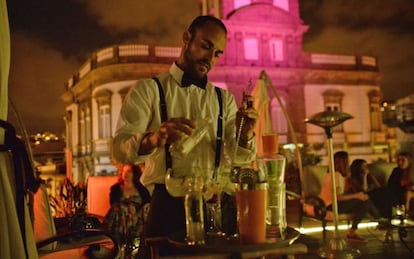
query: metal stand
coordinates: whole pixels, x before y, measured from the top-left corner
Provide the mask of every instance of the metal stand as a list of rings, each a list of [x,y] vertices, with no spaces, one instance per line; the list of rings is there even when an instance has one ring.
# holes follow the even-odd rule
[[[327,136],[327,146],[329,162],[329,170],[331,175],[332,193],[332,203],[334,227],[334,236],[326,246],[319,248],[318,255],[323,258],[356,258],[362,255],[359,250],[347,247],[345,240],[340,237],[338,226],[338,211],[336,187],[333,148],[332,135],[334,127],[342,123],[346,120],[353,118],[351,115],[345,113],[333,111],[325,111],[315,115],[310,119],[306,119],[305,122],[313,124],[320,127],[324,128]]]

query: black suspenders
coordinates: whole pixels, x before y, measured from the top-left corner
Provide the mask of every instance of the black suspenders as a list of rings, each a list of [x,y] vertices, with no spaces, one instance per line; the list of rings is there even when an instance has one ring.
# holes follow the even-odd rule
[[[166,102],[165,101],[164,91],[163,90],[160,82],[158,78],[157,77],[153,77],[153,78],[156,82],[158,87],[160,99],[160,108],[161,122],[163,122],[167,120],[168,119]],[[166,144],[165,147],[166,167],[166,171],[168,168],[172,168],[172,160],[171,155],[169,151],[169,144]]]
[[[222,147],[223,122],[223,112],[222,97],[220,89],[221,88],[215,87],[216,92],[219,106],[219,115],[217,119],[217,135],[215,155],[215,170],[217,170],[220,164],[221,153]],[[164,92],[161,85],[160,81],[157,77],[153,77],[153,78],[157,84],[159,92],[160,98],[160,114],[162,123],[168,119],[168,118]],[[165,144],[166,169],[172,168],[172,160],[171,155],[169,151],[169,144]]]
[[[220,89],[221,88],[215,87],[216,92],[219,106],[219,115],[217,119],[217,134],[215,158],[215,173],[219,167],[220,163],[221,153],[222,148],[223,122],[223,112],[222,97]]]

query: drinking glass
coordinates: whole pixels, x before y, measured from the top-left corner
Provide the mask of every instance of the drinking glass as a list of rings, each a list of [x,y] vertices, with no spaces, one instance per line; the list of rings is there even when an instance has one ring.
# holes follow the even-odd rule
[[[240,238],[242,244],[255,244],[264,243],[266,240],[266,219],[267,197],[268,192],[266,183],[261,183],[245,184],[241,183],[236,185],[236,190],[235,194],[236,196],[237,210],[238,230]]]
[[[284,240],[287,224],[286,222],[285,191],[286,193],[284,180],[286,160],[285,157],[277,154],[265,154],[265,155],[258,157],[257,161],[259,172],[267,178],[268,188],[268,197],[267,214],[268,228],[267,230],[269,237],[282,237]]]
[[[202,169],[196,166],[191,167],[181,168],[168,168],[165,178],[165,182],[166,188],[170,195],[174,197],[183,197],[187,194],[188,190],[189,182],[194,180],[194,178],[201,178],[204,180],[205,177]]]
[[[184,197],[187,192],[187,185],[188,175],[184,174],[180,174],[179,171],[175,170],[176,169],[169,168],[167,171],[165,178],[165,182],[166,188],[169,194],[174,197]]]
[[[207,235],[225,235],[221,230],[221,197],[223,189],[225,182],[222,176],[218,172],[214,172],[212,177],[208,177],[205,181],[203,193],[204,198],[206,202],[207,216]]]

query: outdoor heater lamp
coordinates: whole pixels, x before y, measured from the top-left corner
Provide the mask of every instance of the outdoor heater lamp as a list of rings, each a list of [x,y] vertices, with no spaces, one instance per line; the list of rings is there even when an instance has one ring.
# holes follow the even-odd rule
[[[331,175],[332,187],[332,205],[334,220],[334,237],[330,241],[329,245],[322,247],[318,250],[318,255],[323,258],[355,258],[361,255],[359,250],[350,248],[346,246],[346,242],[339,236],[338,221],[338,211],[336,187],[335,172],[332,137],[333,133],[333,127],[337,126],[345,121],[354,118],[349,114],[337,111],[324,111],[314,115],[309,119],[305,119],[305,122],[321,127],[324,129],[327,136],[327,147],[329,163],[329,170]]]

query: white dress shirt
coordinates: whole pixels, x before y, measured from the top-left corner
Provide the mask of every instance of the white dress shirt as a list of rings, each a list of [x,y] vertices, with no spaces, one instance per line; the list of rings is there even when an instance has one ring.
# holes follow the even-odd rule
[[[150,189],[153,183],[165,183],[166,163],[164,148],[157,148],[148,155],[138,155],[141,140],[145,133],[157,130],[161,124],[159,92],[156,83],[152,78],[140,80],[131,88],[124,101],[119,115],[117,127],[113,143],[113,155],[118,162],[125,163],[129,162],[140,163],[145,162],[145,168],[141,179],[142,183]],[[181,79],[184,73],[174,62],[169,71],[158,76],[164,91],[167,108],[167,118],[183,117],[193,120],[210,117],[211,121],[208,132],[197,146],[183,159],[172,158],[172,168],[176,171],[185,173],[195,167],[204,169],[209,175],[214,167],[217,129],[217,122],[219,111],[219,107],[217,95],[213,85],[209,81],[205,90],[193,85],[186,87],[181,87]],[[237,108],[233,95],[228,91],[222,89],[223,119],[223,134],[224,152],[222,152],[220,168],[229,168],[231,158],[234,153],[236,141],[236,127],[235,123]],[[234,163],[245,164],[255,160],[256,150],[255,140],[249,149],[237,147],[237,157]]]
[[[326,206],[332,205],[333,199],[333,188],[332,183],[331,176],[330,172],[325,174],[324,179],[320,196],[325,203]],[[345,179],[339,172],[335,172],[335,183],[337,197],[344,194],[345,186]]]

